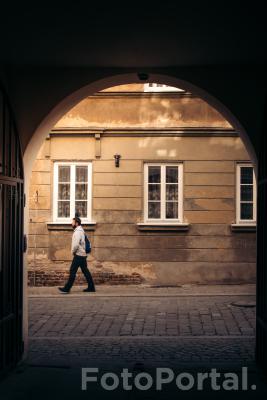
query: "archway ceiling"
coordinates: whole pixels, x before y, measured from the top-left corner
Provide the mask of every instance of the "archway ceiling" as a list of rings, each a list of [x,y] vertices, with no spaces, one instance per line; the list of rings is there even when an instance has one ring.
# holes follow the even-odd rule
[[[259,2],[250,3],[235,1],[230,2],[204,1],[176,2],[167,0],[163,2],[105,2],[90,2],[54,3],[51,7],[48,2],[32,2],[29,7],[25,2],[10,2],[1,7],[0,40],[0,56],[4,64],[66,66],[137,67],[203,65],[242,63],[258,63],[266,60],[266,27],[265,14]]]
[[[266,96],[266,22],[263,2],[247,3],[243,1],[200,1],[180,2],[171,0],[147,2],[135,1],[113,2],[109,1],[89,2],[78,1],[61,3],[37,2],[31,4],[23,2],[8,2],[1,4],[0,17],[0,77],[5,83],[14,112],[24,151],[32,135],[51,111],[65,98],[75,91],[95,80],[122,73],[144,70],[175,76],[203,89],[224,104],[241,123],[250,136],[255,149],[259,148],[258,137],[262,129],[263,113]],[[254,101],[243,101],[248,98]]]

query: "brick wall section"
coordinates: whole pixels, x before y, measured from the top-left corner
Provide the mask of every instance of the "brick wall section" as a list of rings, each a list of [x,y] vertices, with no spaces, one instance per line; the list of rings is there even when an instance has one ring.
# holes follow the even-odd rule
[[[65,284],[69,274],[68,271],[60,270],[55,271],[51,270],[43,269],[45,270],[39,269],[35,270],[28,270],[28,286],[62,286]],[[120,284],[129,285],[135,285],[140,284],[144,281],[141,275],[137,273],[127,274],[117,274],[114,272],[96,272],[92,274],[95,285],[103,284],[114,285],[122,285]],[[86,285],[86,281],[82,273],[78,271],[74,285]]]

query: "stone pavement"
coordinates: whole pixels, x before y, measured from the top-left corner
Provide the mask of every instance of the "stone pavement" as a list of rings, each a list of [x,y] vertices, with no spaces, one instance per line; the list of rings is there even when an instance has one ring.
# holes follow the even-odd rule
[[[255,307],[240,307],[231,305],[236,302],[248,300],[250,306],[251,296],[167,297],[111,297],[95,297],[90,294],[82,297],[69,297],[65,295],[55,299],[51,297],[46,299],[30,298],[30,316],[29,333],[31,337],[71,337],[128,336],[246,336],[253,336],[255,325]]]
[[[82,287],[75,286],[70,295],[58,294],[57,288],[29,288],[29,322],[30,332],[28,357],[22,365],[0,385],[0,400],[22,400],[26,399],[51,400],[76,400],[92,398],[105,399],[152,399],[213,399],[215,394],[219,399],[237,400],[238,395],[244,399],[265,399],[267,394],[266,380],[254,364],[255,332],[255,285],[227,286],[193,286],[187,285],[182,287],[154,288],[144,286],[118,287],[99,286],[94,294],[82,293]],[[219,372],[228,372],[240,374],[243,366],[248,368],[248,380],[257,390],[224,392],[211,390],[208,385],[203,393],[195,390],[179,392],[175,385],[166,386],[166,390],[158,392],[153,389],[145,391],[135,389],[126,392],[120,387],[113,391],[105,391],[98,382],[90,385],[87,391],[81,391],[81,367],[99,368],[100,376],[107,372],[119,376],[125,367],[135,378],[140,374],[149,374],[154,377],[157,367],[170,367],[175,374],[187,372],[196,377],[199,372],[210,372],[213,367]]]
[[[29,308],[30,318],[29,323],[30,347],[28,362],[38,364],[57,364],[61,365],[83,363],[88,360],[115,364],[124,361],[151,363],[155,365],[164,362],[168,364],[187,362],[225,361],[252,362],[254,358],[255,334],[255,289],[254,285],[230,286],[187,286],[178,288],[120,287],[98,287],[96,293],[81,293],[82,287],[74,287],[71,295],[58,294],[56,288],[30,288]]]
[[[77,366],[88,367],[105,367],[103,368],[125,367],[133,369],[140,364],[142,368],[163,367],[180,367],[184,366],[196,368],[198,366],[212,365],[216,367],[224,365],[231,365],[232,369],[236,365],[253,365],[255,341],[253,337],[240,339],[234,338],[211,338],[207,339],[199,338],[195,339],[189,338],[166,337],[158,338],[154,337],[146,338],[134,338],[130,340],[124,337],[118,338],[105,338],[95,337],[94,339],[90,338],[78,339],[71,338],[65,339],[39,339],[35,338],[30,340],[30,352],[28,362],[30,366],[47,366],[60,368]]]

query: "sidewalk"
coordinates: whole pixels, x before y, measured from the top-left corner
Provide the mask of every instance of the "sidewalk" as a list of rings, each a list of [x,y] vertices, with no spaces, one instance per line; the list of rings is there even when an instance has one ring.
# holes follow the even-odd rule
[[[87,286],[73,286],[72,291],[66,296],[73,296],[78,297],[82,296],[103,297],[163,297],[198,296],[238,296],[242,295],[251,296],[256,296],[256,284],[225,285],[187,285],[189,284],[176,287],[166,286],[168,287],[160,287],[145,285],[97,285],[95,293],[83,293],[83,289]],[[28,287],[28,293],[29,297],[61,297],[66,295],[59,292],[57,287]]]

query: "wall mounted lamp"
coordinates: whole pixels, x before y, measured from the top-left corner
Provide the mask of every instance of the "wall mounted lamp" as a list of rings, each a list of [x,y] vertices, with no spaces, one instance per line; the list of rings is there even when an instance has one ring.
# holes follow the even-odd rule
[[[120,154],[116,154],[114,155],[115,163],[115,167],[119,167],[120,166],[120,162],[121,156]]]

